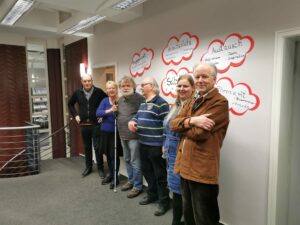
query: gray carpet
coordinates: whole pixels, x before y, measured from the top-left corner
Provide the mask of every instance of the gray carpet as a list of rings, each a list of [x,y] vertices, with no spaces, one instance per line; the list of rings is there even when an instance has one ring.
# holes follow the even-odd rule
[[[126,178],[121,179],[117,194],[110,190],[108,185],[101,185],[101,181],[97,173],[95,172],[85,178],[81,177],[84,161],[82,157],[77,158],[59,159],[42,161],[41,173],[37,175],[14,178],[0,178],[0,225],[167,225],[171,224],[172,213],[170,209],[165,215],[156,218],[153,214],[157,207],[157,203],[141,206],[138,203],[146,193],[129,200],[126,196],[127,192],[120,192],[120,186],[126,182]]]

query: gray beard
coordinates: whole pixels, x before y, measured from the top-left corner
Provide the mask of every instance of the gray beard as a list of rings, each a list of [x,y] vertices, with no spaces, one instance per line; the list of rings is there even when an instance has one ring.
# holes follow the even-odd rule
[[[131,95],[134,94],[134,90],[132,89],[131,91],[126,93],[122,92],[123,96],[125,96],[126,97]]]

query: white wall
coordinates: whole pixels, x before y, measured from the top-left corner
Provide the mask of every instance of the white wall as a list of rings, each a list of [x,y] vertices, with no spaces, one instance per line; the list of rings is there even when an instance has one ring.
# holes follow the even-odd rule
[[[0,30],[0,44],[12,45],[25,46],[27,42],[46,42],[46,47],[51,49],[52,48],[59,48],[59,40],[55,38],[51,37],[50,37],[46,39],[43,37],[36,37],[26,34],[21,34],[21,33],[16,31],[15,33],[13,32],[8,32]],[[72,39],[73,41],[78,39]]]
[[[26,45],[25,38],[25,37],[19,34],[10,33],[1,31],[0,34],[0,44],[13,45],[24,46]]]
[[[117,77],[128,74],[133,53],[138,52],[142,47],[152,48],[155,54],[151,68],[141,77],[154,76],[160,83],[168,70],[172,68],[176,70],[184,66],[190,68],[197,62],[206,51],[210,42],[216,39],[224,40],[230,33],[238,33],[243,36],[248,35],[254,39],[254,48],[247,56],[245,62],[239,67],[232,67],[225,73],[219,75],[229,77],[236,83],[244,82],[250,86],[253,92],[260,97],[260,105],[256,110],[247,112],[242,116],[237,116],[231,113],[231,121],[228,132],[222,151],[220,189],[221,220],[230,225],[267,225],[267,210],[270,128],[271,105],[275,31],[300,26],[300,1],[294,0],[267,0],[263,1],[259,0],[246,1],[234,0],[150,0],[145,3],[143,18],[125,25],[118,25],[106,22],[101,24],[96,27],[94,36],[88,39],[90,65],[117,63]],[[200,43],[189,61],[184,61],[178,66],[167,66],[162,62],[160,54],[170,37],[174,35],[178,37],[186,31],[199,37]],[[137,83],[141,82],[141,78],[137,78]],[[167,100],[172,101],[168,96]]]

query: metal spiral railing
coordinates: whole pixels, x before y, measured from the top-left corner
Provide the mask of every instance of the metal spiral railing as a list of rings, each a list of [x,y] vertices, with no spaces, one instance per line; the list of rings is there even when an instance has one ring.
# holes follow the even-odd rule
[[[69,126],[73,121],[74,120],[70,120],[70,122],[63,127],[62,127],[51,134],[50,135],[43,138],[40,138],[40,142],[41,150],[40,148],[41,156],[41,160],[52,159],[52,137],[61,132],[65,132],[66,144],[66,157],[70,157],[70,139]],[[44,143],[48,142],[47,143],[47,144]]]
[[[40,167],[39,168],[40,154],[39,135],[38,130],[39,126],[35,125],[26,125],[28,126],[14,127],[1,127],[0,130],[0,177],[9,177],[22,176],[39,173]]]
[[[67,128],[71,122],[54,132],[48,136],[42,139],[40,138],[39,125],[28,124],[28,125],[17,127],[0,127],[0,178],[7,177],[13,177],[31,175],[40,173],[40,161],[46,159],[52,159],[52,143],[51,138],[56,134],[64,131],[66,135],[66,152],[67,157],[70,156],[70,142],[69,133]],[[48,141],[46,145],[44,145],[45,141]]]

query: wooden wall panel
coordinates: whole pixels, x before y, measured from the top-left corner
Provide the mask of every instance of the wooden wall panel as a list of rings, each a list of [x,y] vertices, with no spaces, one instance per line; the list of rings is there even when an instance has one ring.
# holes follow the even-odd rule
[[[66,73],[67,81],[67,94],[70,98],[74,91],[81,87],[80,76],[80,69],[79,65],[82,63],[88,64],[88,57],[87,38],[80,40],[69,45],[65,46]],[[82,139],[80,133],[80,128],[74,121],[70,126],[70,133],[71,155],[76,156],[84,152],[83,144]]]
[[[6,45],[0,44],[0,80],[1,78],[0,87],[0,109],[1,113],[0,120],[0,127],[11,126],[23,126],[25,121],[30,121],[29,95],[28,88],[27,68],[26,61],[26,51],[25,46],[18,46]]]
[[[47,49],[47,57],[48,73],[49,93],[50,97],[51,115],[51,123],[52,133],[54,133],[64,126],[63,113],[63,105],[62,101],[63,97],[62,92],[61,67],[60,56],[60,49]],[[54,158],[66,157],[65,133],[63,129],[55,134],[52,138],[52,148],[53,152],[52,153]]]
[[[6,127],[23,126],[25,125],[25,121],[30,122],[29,94],[28,89],[27,66],[26,61],[26,51],[25,46],[17,46],[0,44],[0,91],[0,110],[1,114],[0,119],[0,127]],[[0,133],[1,138],[0,155],[0,162],[5,162],[13,157],[9,151],[3,150],[3,147],[5,150],[5,145],[2,145],[6,142],[14,142],[13,137],[3,137],[9,135],[11,136],[11,132],[6,132],[4,131]],[[14,145],[10,145],[10,148],[17,148],[17,151],[21,151],[23,145],[16,144]],[[13,135],[20,135],[18,131]],[[15,152],[16,155],[19,152]]]

